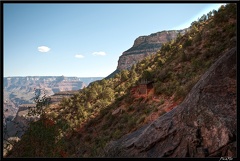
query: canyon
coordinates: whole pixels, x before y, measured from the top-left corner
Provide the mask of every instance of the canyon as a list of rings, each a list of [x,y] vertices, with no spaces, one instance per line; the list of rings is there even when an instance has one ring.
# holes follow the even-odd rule
[[[70,91],[70,92],[74,91],[76,92],[81,89],[88,86],[91,82],[102,79],[102,77],[77,77],[55,76],[25,76],[21,77],[4,77],[4,94],[3,107],[4,115],[3,122],[6,126],[8,135],[4,135],[7,137],[15,136],[16,131],[22,130],[15,127],[16,122],[17,123],[22,126],[25,126],[27,121],[32,118],[26,119],[26,115],[28,111],[28,107],[35,106],[34,97],[35,99],[35,94],[36,90],[42,90],[42,95],[45,93],[46,97],[50,97],[52,101],[51,103],[56,103],[60,102],[63,97],[68,97],[68,94],[64,94],[65,91]],[[23,133],[23,132],[18,134],[19,138]]]

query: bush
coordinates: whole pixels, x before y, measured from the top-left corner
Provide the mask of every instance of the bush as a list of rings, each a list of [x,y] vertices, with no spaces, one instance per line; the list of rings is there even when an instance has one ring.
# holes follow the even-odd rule
[[[191,39],[187,39],[183,45],[183,48],[185,48],[191,45],[192,44],[192,40]]]
[[[187,93],[186,89],[182,86],[181,86],[179,87],[178,87],[175,94],[174,101],[176,101],[181,98],[184,98],[187,94]]]
[[[119,127],[117,128],[121,130],[124,129],[125,125],[121,124],[120,124],[116,127]]]
[[[127,111],[129,112],[134,111],[134,106],[129,106],[128,110]]]
[[[118,129],[116,129],[112,135],[113,138],[115,139],[119,139],[120,138],[122,134],[120,130]]]
[[[147,114],[149,114],[151,112],[151,108],[147,107],[144,109],[144,113]]]
[[[186,55],[185,52],[182,52],[181,57],[181,61],[184,62],[188,60]]]
[[[154,93],[158,95],[162,93],[162,87],[163,83],[161,81],[157,81],[157,82],[153,84],[154,89]]]
[[[159,104],[161,105],[165,103],[165,100],[163,99],[162,98]]]
[[[129,131],[131,131],[136,125],[137,117],[131,117],[128,122],[129,127]]]
[[[193,39],[193,42],[196,43],[201,41],[202,39],[201,33],[199,31]]]
[[[84,139],[85,139],[86,142],[90,142],[91,140],[92,139],[90,134],[89,134],[87,135],[86,135]]]
[[[126,113],[124,113],[121,118],[119,122],[119,123],[123,123],[123,124],[128,122],[129,118],[129,115]]]
[[[137,121],[136,123],[139,124],[145,121],[145,119],[146,115],[142,115]]]

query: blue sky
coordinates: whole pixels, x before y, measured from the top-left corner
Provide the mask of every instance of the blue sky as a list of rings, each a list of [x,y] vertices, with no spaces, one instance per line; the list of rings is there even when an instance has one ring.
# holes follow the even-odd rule
[[[203,15],[214,9],[218,10],[221,4],[212,4],[208,3],[196,4],[197,3],[189,4],[185,3],[171,4],[156,3],[156,4],[84,4],[78,3],[74,4],[46,3],[41,3],[25,4],[27,3],[10,4],[4,3],[4,26],[4,77],[13,76],[59,76],[96,77],[105,77],[112,73],[117,67],[118,58],[121,54],[132,46],[134,41],[137,37],[165,30],[182,29],[190,26],[191,22],[198,19]]]

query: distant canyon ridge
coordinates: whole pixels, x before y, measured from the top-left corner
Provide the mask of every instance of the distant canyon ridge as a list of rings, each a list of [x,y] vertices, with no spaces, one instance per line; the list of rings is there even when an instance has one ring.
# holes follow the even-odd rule
[[[79,90],[89,85],[91,82],[102,79],[102,77],[76,77],[56,76],[25,76],[21,77],[4,77],[4,102],[3,100],[4,105],[4,107],[3,105],[5,117],[10,119],[14,118],[14,117],[18,110],[19,105],[24,104],[30,104],[34,103],[33,100],[35,96],[34,91],[36,89],[42,89],[44,90],[46,95],[50,96],[56,93],[64,91],[70,91]]]

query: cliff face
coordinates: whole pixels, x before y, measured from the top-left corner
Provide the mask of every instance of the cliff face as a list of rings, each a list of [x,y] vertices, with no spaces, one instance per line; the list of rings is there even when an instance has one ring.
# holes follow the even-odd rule
[[[50,76],[35,76],[31,77],[5,77],[4,80],[4,89],[8,91],[9,91],[13,90],[17,88],[21,90],[25,90],[28,92],[34,89],[35,88],[57,88],[58,91],[61,91],[65,89],[65,88],[69,90],[70,89],[76,90],[81,89],[84,85],[84,84],[79,78],[75,77],[66,77],[62,76],[58,77]],[[51,91],[48,91],[48,90],[46,91],[50,93],[48,94],[52,94],[55,92]]]
[[[35,97],[34,93],[34,89],[36,89],[40,88],[45,90],[45,94],[49,96],[52,95],[57,92],[61,91],[82,89],[85,84],[76,77],[67,77],[45,76],[29,76],[27,77],[4,77],[4,113],[5,117],[10,119],[14,118],[17,112],[19,107],[18,106],[22,104],[29,104],[33,103],[33,98]]]
[[[80,91],[78,90],[74,91],[67,91],[55,93],[54,95],[50,96],[50,102],[51,104],[55,104],[61,102],[61,101],[64,97],[68,98],[74,96],[74,94],[76,94]]]
[[[134,42],[133,46],[122,54],[119,58],[118,63],[117,69],[120,70],[127,69],[131,68],[132,65],[138,63],[136,62],[140,61],[147,56],[155,53],[161,48],[162,44],[163,44],[176,38],[179,33],[183,35],[187,30],[188,29],[183,29],[185,30],[173,30],[165,31],[154,33],[150,35],[146,36],[141,36],[137,38]]]
[[[49,96],[54,94],[55,93],[63,91],[79,90],[80,89],[87,86],[90,82],[97,80],[102,79],[101,77],[91,77],[87,78],[75,77],[53,76],[27,76],[25,77],[4,77],[4,110],[7,110],[5,114],[9,113],[9,115],[13,116],[15,115],[19,105],[22,104],[26,104],[33,103],[34,91],[34,89],[40,88],[45,90],[45,94]]]
[[[236,48],[229,50],[215,62],[192,89],[183,102],[172,110],[160,117],[155,121],[128,135],[124,136],[119,140],[111,142],[106,148],[107,156],[114,157],[197,157],[222,157],[226,156],[231,157],[236,157],[237,116],[236,109]]]

